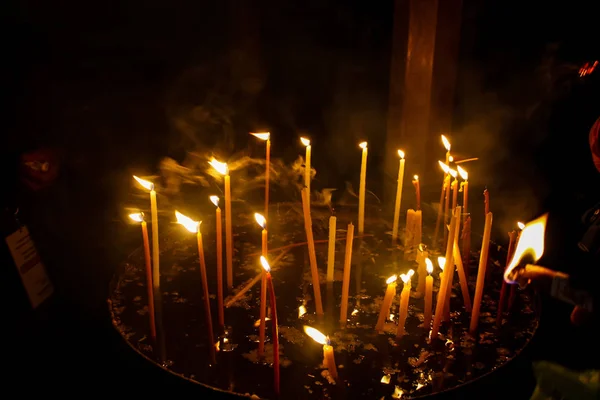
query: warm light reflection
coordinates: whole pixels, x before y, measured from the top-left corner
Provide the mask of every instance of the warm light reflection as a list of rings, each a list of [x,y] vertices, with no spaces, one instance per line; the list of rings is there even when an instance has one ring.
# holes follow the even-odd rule
[[[397,279],[397,275],[394,275],[390,277],[386,280],[386,284],[388,284],[388,285],[396,281]]]
[[[457,166],[457,168],[458,172],[463,180],[468,180],[468,175],[467,171],[460,166]]]
[[[450,151],[451,149],[451,145],[448,139],[443,135],[441,135],[441,139],[444,146],[447,151]]]
[[[270,272],[271,268],[267,260],[264,256],[261,256],[260,259],[261,264],[264,270],[268,273]]]
[[[383,375],[380,381],[381,383],[385,384],[389,384],[391,379],[391,375],[390,374],[386,374],[384,375]]]
[[[153,183],[142,179],[134,175],[133,178],[143,187],[148,190],[154,190],[154,185]]]
[[[408,283],[411,278],[414,274],[414,270],[410,269],[406,274],[401,274],[400,277],[401,279],[405,284]]]
[[[175,211],[176,218],[178,223],[184,226],[189,232],[194,233],[198,232],[201,221],[195,221],[177,211]]]
[[[298,309],[298,318],[300,318],[306,314],[307,312],[307,310],[305,306],[304,305],[300,305]]]
[[[414,175],[413,177],[415,181],[418,181],[419,180],[419,176],[418,175]]]
[[[250,134],[256,137],[261,140],[266,140],[270,139],[270,132],[265,132],[253,133],[251,132]]]
[[[420,243],[418,246],[418,250],[421,252],[425,251],[424,250],[423,243]]]
[[[266,224],[266,220],[264,216],[258,213],[255,213],[254,216],[257,223],[264,229],[265,229]]]
[[[440,268],[443,272],[445,266],[446,260],[446,258],[444,257],[438,257],[438,264]]]
[[[453,169],[449,169],[448,172],[452,177],[456,179],[457,177],[457,171]]]
[[[359,312],[359,310],[358,309],[354,309],[351,314],[353,316],[357,315]]]
[[[522,222],[517,222],[517,225],[520,230],[523,230],[525,228],[525,224]]]
[[[209,163],[219,174],[223,175],[227,175],[229,172],[227,164],[219,161],[217,160],[213,157]]]
[[[448,158],[449,163],[450,162],[454,162],[454,158],[451,154]]]
[[[367,142],[361,142],[359,145],[360,148],[365,149],[367,146]]]
[[[515,283],[517,282],[511,279],[511,273],[526,255],[530,255],[533,259],[534,262],[540,259],[544,252],[544,243],[545,231],[548,214],[544,214],[544,215],[526,224],[521,233],[512,259],[505,271],[504,278],[507,283]]]
[[[133,220],[134,221],[138,222],[142,222],[144,219],[144,214],[140,212],[141,213],[135,213],[129,214],[129,218]]]
[[[404,159],[405,155],[404,151],[400,150],[398,150],[398,154],[401,159]]]
[[[438,161],[438,162],[444,173],[448,173],[450,168],[448,168],[450,167],[441,161]]]
[[[428,258],[425,259],[426,266],[426,270],[428,274],[432,274],[433,272],[433,265],[432,261]],[[444,261],[445,263],[445,260]]]
[[[217,207],[219,206],[219,197],[215,195],[209,197],[211,202]]]
[[[328,337],[316,329],[308,326],[304,326],[304,329],[305,333],[315,341],[320,344],[324,345],[328,344],[329,340]]]
[[[310,144],[310,140],[306,138],[302,137],[301,136],[300,140],[304,146],[309,146]]]
[[[395,386],[394,393],[390,396],[394,399],[399,399],[403,397],[404,392],[399,386]]]

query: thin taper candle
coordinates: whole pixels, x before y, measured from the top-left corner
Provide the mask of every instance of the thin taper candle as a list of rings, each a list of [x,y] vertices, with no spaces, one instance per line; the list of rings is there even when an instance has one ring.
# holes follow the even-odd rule
[[[475,294],[473,302],[473,307],[470,326],[470,332],[472,335],[476,332],[479,320],[479,316],[485,281],[487,262],[490,240],[493,216],[491,212],[486,215],[481,252],[480,254],[479,267],[477,278],[477,282]]]
[[[337,218],[334,216],[330,216],[329,223],[328,253],[327,270],[327,282],[331,284],[334,280],[335,251],[336,231],[336,224]]]
[[[259,316],[260,320],[259,325],[259,339],[258,356],[263,358],[264,354],[266,322],[267,298],[267,273],[264,267],[261,279],[260,313]],[[266,259],[268,251],[267,245],[268,235],[266,228],[266,219],[261,214],[255,213],[255,218],[258,224],[263,228],[261,233],[262,257]]]
[[[220,329],[223,330],[224,326],[224,317],[223,294],[223,268],[222,257],[223,253],[222,244],[222,213],[220,207],[218,206],[219,202],[219,198],[216,196],[210,196],[210,199],[216,207],[216,211],[215,215],[216,219],[216,243],[217,275],[217,292],[218,314],[218,321]]]
[[[301,140],[302,144],[306,146],[305,159],[305,167],[304,180],[304,184],[308,191],[309,197],[309,203],[310,199],[311,173],[311,151],[312,151],[311,147],[310,140],[302,137]]]
[[[316,313],[319,316],[323,315],[322,298],[321,298],[319,274],[317,263],[315,246],[312,228],[312,221],[310,212],[310,208],[308,188],[304,188],[301,192],[304,217],[305,226],[305,230],[307,238],[309,258],[311,272]]]
[[[367,142],[363,142],[358,145],[362,150],[362,157],[360,175],[359,200],[358,225],[358,233],[363,235],[364,231],[365,204],[366,192],[366,182],[367,160],[368,150],[367,146]]]
[[[402,150],[398,150],[398,154],[400,158],[399,165],[399,169],[397,183],[397,188],[395,204],[394,213],[393,227],[392,232],[392,243],[395,244],[398,236],[399,224],[402,196],[403,185],[405,164],[404,153]]]
[[[347,229],[347,236],[345,256],[344,265],[343,275],[342,298],[340,310],[340,323],[345,324],[347,320],[348,300],[349,295],[350,275],[351,269],[352,251],[354,232],[354,225],[350,223]]]

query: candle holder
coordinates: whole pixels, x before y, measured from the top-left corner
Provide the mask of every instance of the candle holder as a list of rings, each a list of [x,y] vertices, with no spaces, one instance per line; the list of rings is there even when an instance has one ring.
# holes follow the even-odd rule
[[[417,296],[418,266],[415,261],[402,259],[386,234],[386,224],[376,207],[368,208],[365,219],[368,235],[355,234],[345,326],[339,324],[347,224],[356,221],[356,208],[337,205],[336,261],[330,291],[327,282],[329,208],[312,207],[311,212],[324,315],[319,318],[314,300],[313,281],[304,233],[305,225],[297,203],[278,203],[270,211],[268,256],[272,270],[272,281],[276,295],[279,333],[280,398],[389,398],[400,393],[405,398],[433,395],[450,390],[468,390],[469,384],[488,377],[524,350],[537,329],[539,307],[532,289],[518,290],[511,311],[496,325],[497,304],[502,283],[503,268],[496,266],[495,261],[504,266],[506,256],[494,246],[490,247],[489,277],[486,281],[479,312],[479,323],[474,336],[469,335],[470,314],[465,310],[459,276],[454,279],[450,297],[450,322],[442,322],[437,340],[429,340],[430,328],[423,326],[426,296]],[[163,216],[160,246],[162,302],[166,359],[163,363],[150,337],[146,299],[146,272],[143,247],[138,248],[120,266],[110,286],[109,304],[114,326],[129,346],[149,361],[186,380],[233,394],[254,394],[262,398],[276,398],[273,382],[273,336],[267,331],[263,357],[258,356],[261,274],[257,261],[262,252],[253,213],[241,213],[234,223],[236,253],[232,293],[225,300],[224,334],[214,339],[216,363],[208,358],[210,344],[205,323],[205,309],[197,247],[189,234]],[[410,269],[415,269],[403,334],[396,338],[401,285],[393,299],[380,331],[376,329],[389,276],[407,274]],[[217,267],[215,224],[209,217],[202,225],[209,297],[215,324],[217,314]],[[304,333],[304,326],[311,326],[328,335],[337,369],[335,379],[323,363],[323,348]],[[423,243],[431,243],[435,224],[435,212],[423,212]],[[431,275],[434,313],[440,282],[437,266]],[[471,296],[475,291],[477,271],[473,268],[467,276]],[[440,254],[432,250],[428,256],[435,261]],[[140,232],[132,229],[132,244]],[[360,272],[360,288],[355,284]]]

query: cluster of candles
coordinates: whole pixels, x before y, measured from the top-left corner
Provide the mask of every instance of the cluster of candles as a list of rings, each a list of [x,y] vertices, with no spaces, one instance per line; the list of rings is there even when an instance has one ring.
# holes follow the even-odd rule
[[[475,293],[471,303],[465,265],[469,260],[470,217],[468,213],[468,173],[461,167],[451,168],[450,142],[442,134],[442,142],[446,149],[446,162],[439,162],[444,174],[433,244],[437,246],[440,226],[443,220],[445,251],[445,257],[438,257],[438,264],[442,271],[434,314],[433,306],[433,264],[426,249],[421,242],[422,234],[422,215],[420,207],[420,185],[418,176],[414,175],[413,183],[416,193],[416,210],[408,209],[407,214],[404,247],[405,254],[416,250],[416,261],[418,265],[418,284],[416,292],[424,297],[424,319],[423,326],[433,340],[437,339],[441,323],[450,320],[450,297],[455,268],[458,273],[465,310],[471,313],[470,333],[476,334],[485,279],[493,215],[489,210],[489,192],[485,190],[485,223]],[[159,350],[159,358],[166,360],[161,305],[157,201],[153,183],[134,176],[135,180],[150,193],[152,232],[152,257],[144,213],[131,214],[129,218],[141,223],[143,237],[151,335]],[[279,357],[277,313],[269,262],[267,261],[270,152],[270,132],[251,133],[266,144],[265,201],[264,215],[256,213],[254,217],[261,228],[262,246],[260,260],[263,270],[260,276],[261,283],[258,355],[264,357],[268,300],[270,308],[270,319],[273,331],[273,348],[275,392],[279,393]],[[306,150],[305,159],[304,184],[301,195],[316,314],[321,317],[324,313],[322,302],[310,206],[311,160],[312,147],[308,139],[300,138]],[[175,211],[176,220],[190,232],[196,234],[211,362],[216,363],[215,346],[201,228],[201,223]],[[233,251],[231,197],[231,181],[227,164],[213,158],[209,163],[224,178],[225,218],[226,283],[229,290],[233,289]],[[216,209],[217,303],[219,329],[223,331],[225,324],[223,297],[222,216],[218,196],[209,196]],[[348,304],[354,234],[354,226],[351,221],[347,228],[339,322],[344,326],[347,320]],[[396,338],[404,336],[411,289],[411,279],[414,273],[412,269],[399,276],[403,286],[400,296]],[[367,141],[359,144],[362,151],[358,215],[358,236],[364,233],[365,196],[366,192]],[[399,277],[395,275],[386,280],[387,286],[375,330],[382,333],[395,296]],[[324,364],[333,379],[338,377],[332,347],[328,337],[311,327],[305,327],[305,332],[317,342],[324,345]],[[397,243],[405,167],[405,153],[398,149],[400,162],[391,242]],[[334,279],[336,216],[331,216],[329,222],[328,254],[326,280],[329,285]],[[505,281],[502,287],[497,322],[501,324],[507,289]],[[509,259],[512,255],[520,234],[514,231],[509,234]],[[459,190],[463,193],[462,205],[457,204]],[[458,238],[462,238],[462,252],[465,262],[461,256]],[[510,291],[509,308],[514,298],[514,290]],[[237,294],[247,291],[256,280]],[[458,175],[464,180],[458,185]],[[519,222],[521,230],[527,228]]]

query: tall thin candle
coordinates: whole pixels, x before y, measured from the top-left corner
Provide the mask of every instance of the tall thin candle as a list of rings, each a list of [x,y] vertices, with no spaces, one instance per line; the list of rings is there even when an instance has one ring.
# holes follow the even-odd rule
[[[497,313],[496,322],[497,327],[500,327],[502,323],[502,318],[504,310],[504,306],[507,288],[507,283],[503,278],[500,294]],[[514,245],[517,234],[518,233],[514,230],[508,233],[509,239],[506,261],[506,268],[512,257],[512,254],[514,249]]]
[[[269,198],[270,174],[270,153],[271,149],[270,132],[261,132],[259,133],[252,133],[250,134],[261,140],[266,141],[265,175],[265,205],[264,214],[265,218],[268,218]]]
[[[317,263],[315,247],[312,226],[312,221],[310,212],[310,208],[308,188],[304,188],[301,192],[302,201],[305,226],[305,230],[307,238],[309,258],[311,272],[316,313],[319,316],[323,315],[323,309],[320,288],[319,273]]]
[[[266,277],[268,289],[270,296],[269,296],[271,312],[271,316],[273,348],[273,358],[274,380],[274,390],[276,395],[279,395],[280,389],[280,370],[279,347],[278,321],[276,303],[276,298],[274,288],[270,271],[271,271],[270,265],[265,257],[261,255],[260,260],[263,268],[266,272]]]
[[[457,171],[453,169],[450,169],[449,172],[453,179],[451,186],[452,194],[452,210],[453,210],[457,207],[458,203],[458,188]]]
[[[405,154],[402,150],[398,150],[398,154],[400,158],[399,164],[399,168],[397,184],[397,188],[395,204],[394,213],[393,227],[392,232],[392,243],[395,244],[397,239],[398,234],[401,205],[403,185],[405,162],[404,158]]]
[[[310,201],[311,171],[311,143],[309,139],[302,137],[300,139],[302,143],[306,148],[305,157],[305,167],[304,180],[304,184],[308,191]]]
[[[185,227],[189,232],[197,234],[197,242],[200,268],[202,283],[205,312],[205,319],[207,327],[208,337],[208,343],[210,359],[213,364],[216,363],[215,346],[213,329],[212,324],[210,301],[208,286],[205,260],[203,246],[201,230],[200,231],[201,221],[195,221],[177,211],[175,211],[177,222]]]
[[[327,275],[326,275],[328,283],[332,283],[334,280],[335,249],[336,233],[336,223],[337,219],[336,216],[330,216],[329,223],[328,251]]]
[[[365,202],[366,194],[366,182],[367,160],[368,150],[367,146],[367,142],[363,142],[358,145],[362,150],[362,157],[360,175],[359,200],[358,225],[358,233],[363,235],[364,231]]]
[[[479,320],[479,316],[484,287],[487,262],[490,240],[493,216],[491,212],[486,215],[481,252],[480,254],[479,267],[475,294],[473,302],[473,307],[470,325],[470,332],[472,335],[476,332]]]
[[[225,214],[226,236],[226,254],[227,276],[227,286],[229,290],[233,289],[233,270],[232,266],[233,252],[232,219],[231,200],[231,189],[229,169],[226,163],[220,162],[213,158],[209,163],[218,173],[224,176],[225,200]]]
[[[266,269],[263,268],[263,273],[261,279],[260,313],[259,334],[259,339],[258,356],[263,358],[264,354],[265,336],[267,300],[267,274]],[[266,219],[261,214],[255,213],[255,219],[259,226],[263,228],[261,236],[262,240],[262,258],[267,256],[268,251],[267,246],[267,240]]]
[[[344,265],[343,275],[342,298],[340,310],[340,323],[345,324],[347,319],[348,301],[349,293],[350,275],[351,269],[352,251],[354,232],[354,226],[351,222],[348,226],[347,233],[346,247]]]
[[[431,324],[432,308],[432,300],[433,282],[433,278],[431,275],[433,271],[433,265],[430,259],[426,258],[425,260],[426,264],[426,268],[428,275],[425,280],[426,284],[425,285],[424,316],[424,321],[423,325],[426,330],[429,330]]]
[[[223,279],[222,250],[222,214],[219,205],[219,196],[210,196],[210,200],[216,207],[216,243],[217,275],[217,292],[218,314],[218,323],[221,330],[224,328],[224,318],[223,295]]]
[[[416,198],[416,209],[417,211],[421,210],[421,203],[420,184],[419,177],[418,175],[414,175],[413,180],[412,182],[415,188]]]

